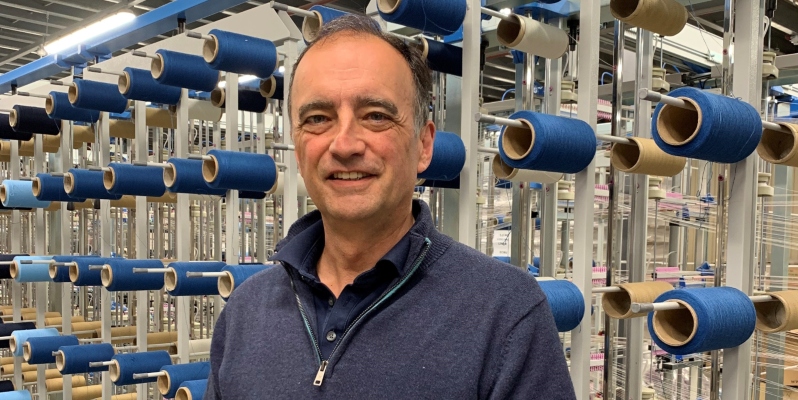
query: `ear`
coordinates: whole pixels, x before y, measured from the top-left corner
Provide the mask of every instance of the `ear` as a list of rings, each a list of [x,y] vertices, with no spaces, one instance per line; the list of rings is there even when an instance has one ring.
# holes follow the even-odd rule
[[[417,169],[417,173],[422,173],[428,168],[431,162],[433,154],[433,145],[436,131],[434,123],[432,121],[428,121],[421,130],[419,134],[419,159]]]

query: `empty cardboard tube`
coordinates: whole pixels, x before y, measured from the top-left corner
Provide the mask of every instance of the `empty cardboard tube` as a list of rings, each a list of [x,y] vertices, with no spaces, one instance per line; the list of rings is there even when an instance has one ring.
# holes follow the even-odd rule
[[[770,292],[769,293],[776,301],[755,302],[754,307],[756,311],[756,328],[762,332],[769,333],[783,332],[795,329],[798,329],[798,290]]]
[[[616,18],[639,28],[643,28],[663,36],[672,36],[677,34],[682,31],[687,22],[688,14],[686,8],[674,0],[610,0],[610,7],[612,15]]]
[[[656,144],[653,139],[629,137],[630,144],[614,143],[611,149],[611,162],[613,166],[623,172],[659,176],[664,176],[671,177],[683,171],[686,164],[686,158],[668,154],[661,150]]]
[[[787,129],[791,134],[787,134],[769,129],[763,129],[763,134],[757,149],[759,156],[766,161],[774,164],[785,165],[794,167],[798,166],[798,124],[786,123],[777,123],[781,126]]]

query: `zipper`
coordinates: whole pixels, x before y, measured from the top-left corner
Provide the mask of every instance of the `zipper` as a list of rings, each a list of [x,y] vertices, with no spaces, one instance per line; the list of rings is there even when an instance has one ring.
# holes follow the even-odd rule
[[[292,288],[307,332],[311,339],[316,351],[316,356],[319,363],[319,367],[316,374],[313,385],[319,387],[322,385],[329,362],[336,353],[339,348],[353,328],[357,326],[361,320],[401,288],[417,270],[424,259],[431,246],[431,240],[425,237],[425,246],[421,253],[415,260],[411,269],[397,282],[393,285],[365,310],[348,326],[340,337],[338,343],[333,349],[326,361],[322,359],[322,354],[315,333],[310,325],[305,311],[297,291],[292,276],[289,272]]]

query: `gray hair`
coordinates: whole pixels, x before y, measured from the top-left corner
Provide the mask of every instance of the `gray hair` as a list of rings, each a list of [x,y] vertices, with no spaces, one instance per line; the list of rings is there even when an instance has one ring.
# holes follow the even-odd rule
[[[383,32],[374,20],[363,15],[349,14],[333,20],[323,26],[314,41],[310,43],[302,52],[294,65],[289,85],[288,111],[291,116],[291,97],[295,73],[305,54],[317,44],[337,35],[346,34],[357,36],[371,36],[379,38],[389,44],[400,53],[407,63],[413,76],[416,95],[414,111],[415,132],[417,136],[428,120],[432,86],[431,71],[418,48],[407,44],[400,38]]]

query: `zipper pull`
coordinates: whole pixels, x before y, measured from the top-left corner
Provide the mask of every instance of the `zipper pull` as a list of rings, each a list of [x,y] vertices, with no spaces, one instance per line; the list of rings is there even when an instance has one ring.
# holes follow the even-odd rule
[[[314,386],[320,386],[322,385],[328,363],[328,361],[322,361],[319,368],[314,381]]]

